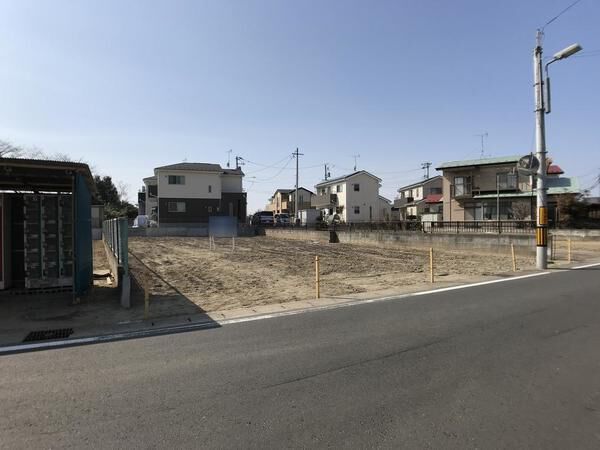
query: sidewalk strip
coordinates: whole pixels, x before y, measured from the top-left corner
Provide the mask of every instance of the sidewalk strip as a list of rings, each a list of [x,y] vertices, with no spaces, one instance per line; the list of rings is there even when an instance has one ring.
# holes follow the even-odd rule
[[[253,321],[293,315],[309,312],[315,312],[335,309],[386,301],[403,299],[411,297],[431,294],[473,287],[535,277],[551,274],[553,272],[542,272],[508,278],[479,282],[463,285],[454,286],[425,291],[395,295],[361,300],[353,300],[346,302],[299,309],[282,312],[277,312],[231,319],[218,320],[219,324],[226,325]]]
[[[512,277],[492,280],[411,293],[359,300],[351,300],[347,302],[331,304],[285,311],[261,314],[237,318],[219,320],[215,319],[211,322],[206,322],[169,326],[159,328],[88,337],[69,339],[57,341],[44,342],[0,347],[0,355],[30,351],[65,347],[122,340],[134,338],[155,336],[179,332],[190,331],[247,322],[296,315],[309,312],[317,312],[386,301],[402,299],[463,289],[548,275],[554,273],[547,271]],[[600,263],[585,265],[572,268],[581,269],[600,265]]]

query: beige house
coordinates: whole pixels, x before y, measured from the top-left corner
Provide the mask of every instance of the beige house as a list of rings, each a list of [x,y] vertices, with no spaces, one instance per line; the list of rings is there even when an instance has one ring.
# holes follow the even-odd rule
[[[443,185],[443,221],[504,220],[531,220],[535,218],[535,178],[531,176],[524,176],[517,171],[517,163],[521,155],[446,162],[436,168],[442,171]],[[577,179],[558,176],[564,172],[557,166],[549,166],[547,179],[549,218],[554,217],[558,195],[564,194],[576,194],[580,192]]]
[[[407,220],[420,218],[425,214],[439,214],[441,217],[442,203],[442,188],[443,180],[441,174],[400,188],[398,190],[398,196],[394,202],[394,207],[399,209],[399,220]]]
[[[295,215],[296,210],[295,205],[296,193],[296,189],[277,189],[272,197],[270,198],[268,203],[265,208],[266,211],[271,211],[275,214],[286,213],[292,216]],[[298,196],[299,210],[307,209],[311,208],[312,201],[315,196],[313,192],[303,187],[299,187]]]
[[[320,182],[315,187],[316,193],[314,205],[325,219],[331,216],[337,216],[341,222],[352,223],[362,222],[383,221],[391,214],[391,205],[389,201],[378,194],[381,186],[381,179],[366,171],[358,171],[350,174]]]

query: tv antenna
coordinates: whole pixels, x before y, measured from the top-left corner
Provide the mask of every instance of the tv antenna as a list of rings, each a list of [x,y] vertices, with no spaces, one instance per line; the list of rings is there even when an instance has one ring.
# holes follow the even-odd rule
[[[232,151],[231,149],[227,151],[228,155],[227,168],[230,168],[230,163]]]
[[[477,134],[474,136],[480,137],[481,141],[481,158],[484,158],[485,155],[484,150],[484,138],[486,138],[488,137],[488,133],[487,131],[481,134]]]
[[[354,171],[357,171],[357,158],[360,158],[360,154],[354,154],[356,155],[352,155],[354,159]]]

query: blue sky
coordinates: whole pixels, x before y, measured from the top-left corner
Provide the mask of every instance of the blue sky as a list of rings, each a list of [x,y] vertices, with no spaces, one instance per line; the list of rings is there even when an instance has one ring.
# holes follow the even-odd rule
[[[329,162],[333,177],[352,171],[354,154],[360,154],[358,168],[370,170],[384,180],[382,193],[391,199],[399,186],[421,178],[420,163],[479,157],[481,133],[487,131],[486,155],[529,153],[535,144],[531,58],[536,29],[569,4],[570,0],[523,0],[269,1],[88,1],[0,0],[0,138],[22,145],[39,147],[50,153],[60,152],[88,161],[97,172],[129,184],[130,199],[155,166],[183,161],[227,163],[227,150],[250,161],[244,166],[250,212],[264,205],[274,189],[294,186],[294,163],[286,156],[300,147],[300,185],[311,187],[323,177],[322,163]],[[553,111],[547,118],[547,142],[550,153],[569,175],[579,176],[584,187],[592,184],[600,169],[599,123],[600,1],[584,0],[546,28],[544,45],[546,57],[574,42],[580,42],[589,54],[552,65]]]

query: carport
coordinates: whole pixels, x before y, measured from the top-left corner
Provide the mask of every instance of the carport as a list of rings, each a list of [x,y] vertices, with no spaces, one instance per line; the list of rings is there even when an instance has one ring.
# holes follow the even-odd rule
[[[72,162],[9,158],[0,158],[0,219],[1,223],[0,238],[0,289],[11,289],[15,291],[72,291],[75,297],[83,295],[91,288],[93,270],[92,247],[91,201],[95,186],[88,164]]]

